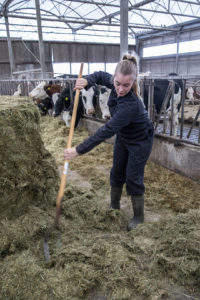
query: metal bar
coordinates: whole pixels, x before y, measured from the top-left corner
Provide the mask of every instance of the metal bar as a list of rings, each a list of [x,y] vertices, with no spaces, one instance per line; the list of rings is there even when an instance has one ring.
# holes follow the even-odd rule
[[[121,60],[123,55],[128,49],[128,0],[120,0],[120,58]]]
[[[175,70],[177,71],[174,71],[178,74],[179,59],[179,48],[180,36],[180,32],[181,31],[177,32],[177,44],[176,59],[176,65]]]
[[[155,136],[162,136],[171,141],[175,142],[179,141],[177,142],[181,142],[184,143],[189,144],[200,147],[200,144],[196,142],[193,142],[189,140],[183,139],[180,141],[180,139],[173,136],[170,137],[170,136],[163,135],[162,133],[157,133],[156,131]]]
[[[36,11],[37,19],[38,32],[39,42],[40,59],[40,63],[42,71],[42,78],[46,77],[45,76],[45,59],[44,46],[42,34],[41,16],[40,13],[40,5],[39,0],[35,0]]]
[[[131,10],[147,4],[156,1],[154,0],[146,0],[142,1],[129,7],[128,9]],[[120,10],[114,13],[112,13],[99,19],[97,19],[97,22],[100,22],[106,19],[112,18],[120,14]],[[88,26],[86,25],[84,25],[78,28],[76,29],[78,30],[83,29]]]
[[[118,35],[109,35],[105,36],[105,34],[101,33],[103,34],[93,34],[83,33],[85,34],[81,33],[77,33],[77,36],[79,36],[100,37],[110,38],[111,37],[116,38],[120,38],[120,36]],[[65,34],[71,35],[75,35],[71,33],[58,32],[56,31],[52,31],[50,32],[45,32],[45,34],[53,34],[62,35],[60,34],[67,35]],[[24,32],[29,33],[27,32],[32,33],[36,33],[35,31],[27,30],[23,30],[23,34]],[[10,32],[19,32],[19,30],[10,30]],[[0,32],[5,30],[1,29],[0,28]],[[97,31],[99,30],[94,30]]]
[[[5,16],[5,21],[6,27],[7,37],[8,51],[10,64],[11,76],[12,79],[13,75],[13,71],[15,70],[14,55],[13,57],[12,45],[10,36],[9,25],[8,18],[9,17]]]
[[[150,105],[150,119],[153,123],[154,121],[154,80],[152,80],[151,89]]]
[[[200,114],[200,105],[197,113],[194,119],[190,129],[188,133],[187,138],[189,138],[192,130]]]
[[[188,1],[178,0],[174,0],[172,1],[186,3],[187,4],[191,4],[198,5],[199,7],[199,3],[192,1]]]
[[[42,69],[41,68],[39,69],[32,69],[28,70],[20,71],[13,72],[13,74],[19,74],[23,73],[36,72],[41,72]],[[51,73],[51,72],[50,71],[50,73]]]
[[[0,11],[4,11],[8,9],[6,8],[15,0],[6,0],[2,3],[2,7]]]
[[[198,143],[200,143],[200,120],[199,122],[199,131],[198,136],[199,134],[198,139]]]
[[[91,1],[74,0],[72,1],[75,2],[84,4],[88,4],[92,5],[91,4],[99,6],[103,6],[114,7],[120,8],[120,5],[113,4],[109,3],[106,3],[94,1],[91,2]]]
[[[150,120],[154,121],[153,120],[153,105],[154,89],[154,80],[150,80],[150,83],[148,89],[148,113]]]
[[[169,15],[169,13],[172,15],[177,16],[187,17],[191,17],[195,19],[199,19],[200,17],[198,16],[193,15],[189,14],[175,13],[177,12],[168,12],[167,10],[165,11],[156,10],[156,13],[162,14],[166,14]],[[139,8],[135,8],[135,10],[137,10],[147,12],[155,12],[155,10],[151,9]]]
[[[172,88],[172,94],[170,104],[171,109],[171,113],[170,128],[170,136],[175,135],[175,128],[173,127],[174,113],[174,97],[175,85],[174,80],[171,84]]]
[[[181,117],[180,132],[180,139],[182,139],[183,135],[184,118],[184,112],[185,96],[186,81],[184,78],[182,81],[182,89],[181,104]]]
[[[158,117],[156,121],[155,127],[155,131],[157,129],[159,122],[161,118],[161,116],[164,110],[165,114],[166,117],[166,108],[172,92],[172,85],[169,84],[165,94],[164,100],[163,100],[160,111]],[[163,121],[165,122],[165,118]]]
[[[84,21],[80,21],[62,18],[57,19],[53,18],[43,18],[42,16],[41,20],[43,21],[60,22],[79,24],[86,24],[88,26],[96,25],[101,26],[109,26],[118,27],[120,26],[120,22],[118,23],[108,23],[110,22],[104,23],[99,23],[98,20],[94,22]],[[179,29],[170,28],[168,29],[167,27],[157,26],[144,25],[140,24],[141,25],[129,23],[129,28],[133,28],[152,29],[166,31],[171,31],[175,32],[179,30]],[[20,15],[16,15],[8,14],[8,17],[13,18],[25,19],[32,20],[37,20],[37,18],[36,17]],[[81,29],[76,29],[76,31],[83,29],[86,29],[84,28],[79,28]],[[4,15],[0,13],[0,17]]]

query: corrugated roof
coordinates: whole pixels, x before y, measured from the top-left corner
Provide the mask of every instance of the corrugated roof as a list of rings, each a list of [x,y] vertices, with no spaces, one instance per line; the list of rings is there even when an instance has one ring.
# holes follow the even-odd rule
[[[43,40],[77,41],[111,43],[120,43],[120,0],[76,0],[72,1],[62,0],[40,0],[40,7],[42,23]],[[170,30],[174,30],[174,26],[179,25],[183,22],[192,21],[200,21],[200,0],[194,0],[190,1],[182,0],[132,0],[127,2],[129,3],[129,44],[134,44],[135,35],[154,30],[158,30],[162,31],[170,26]],[[34,40],[38,40],[37,25],[37,19],[35,5],[35,0],[0,0],[0,37],[6,37],[5,15],[8,15],[10,33],[11,37]]]

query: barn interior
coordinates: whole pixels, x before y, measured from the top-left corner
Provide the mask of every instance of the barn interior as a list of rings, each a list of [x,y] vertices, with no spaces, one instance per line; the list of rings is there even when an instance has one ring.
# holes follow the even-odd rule
[[[1,30],[0,47],[0,169],[0,233],[0,295],[2,300],[20,299],[77,300],[123,300],[200,299],[200,227],[199,223],[200,213],[200,117],[200,50],[198,45],[200,29],[200,2],[181,0],[129,0],[114,1],[108,0],[42,1],[0,0],[0,26]],[[49,114],[43,115],[29,96],[29,92],[40,82],[60,82],[62,90],[68,81],[72,90],[78,73],[75,68],[84,62],[85,74],[90,73],[95,63],[95,72],[101,67],[105,71],[118,62],[123,52],[138,54],[139,60],[140,88],[148,87],[149,97],[147,110],[156,130],[153,151],[145,170],[145,222],[132,231],[126,232],[126,225],[132,215],[130,198],[123,189],[121,210],[109,210],[110,195],[109,174],[112,163],[113,140],[101,144],[90,152],[69,162],[69,171],[62,206],[60,226],[55,228],[56,201],[63,167],[63,152],[67,144],[70,130],[60,118],[54,118]],[[168,132],[163,132],[163,117],[155,112],[153,104],[153,91],[156,80],[172,80],[181,79],[185,90],[191,86],[193,90],[192,98],[188,98],[186,92],[182,93],[178,135],[174,137],[172,125]],[[74,146],[81,142],[107,121],[84,115],[74,133],[72,142]],[[62,77],[63,73],[55,73],[54,64],[67,64],[69,72]],[[167,54],[161,54],[172,46],[176,48]],[[187,51],[182,51],[183,44],[187,46]],[[20,94],[14,95],[20,85]]]

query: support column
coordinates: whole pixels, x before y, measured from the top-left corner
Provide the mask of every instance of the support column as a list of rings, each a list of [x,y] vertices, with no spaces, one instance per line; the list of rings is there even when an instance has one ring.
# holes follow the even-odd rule
[[[120,0],[120,59],[121,59],[124,53],[128,51],[128,0]]]
[[[135,43],[136,47],[135,45],[135,51],[139,58],[138,73],[142,70],[141,59],[140,60],[141,55],[140,50],[140,43],[138,42],[140,42],[138,37],[139,36],[135,35]]]
[[[43,80],[46,76],[45,63],[45,57],[44,46],[42,32],[41,18],[40,9],[40,4],[39,0],[35,0],[36,11],[37,19],[38,34],[39,42],[40,61],[40,63],[42,71],[42,78]]]
[[[179,48],[180,36],[180,32],[178,32],[177,35],[177,45],[176,60],[176,67],[175,71],[178,75],[179,58]]]
[[[13,78],[13,73],[15,70],[14,58],[12,48],[11,40],[10,36],[9,27],[8,17],[6,15],[5,18],[5,22],[6,26],[7,38],[8,50],[9,58],[10,66],[11,74],[11,78]]]

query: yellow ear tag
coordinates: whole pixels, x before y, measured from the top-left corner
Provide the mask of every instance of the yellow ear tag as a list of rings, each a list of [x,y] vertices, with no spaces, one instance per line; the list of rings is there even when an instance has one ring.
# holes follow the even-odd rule
[[[65,101],[69,100],[68,99],[68,97],[65,97]]]
[[[48,87],[48,90],[50,90],[50,87]]]

